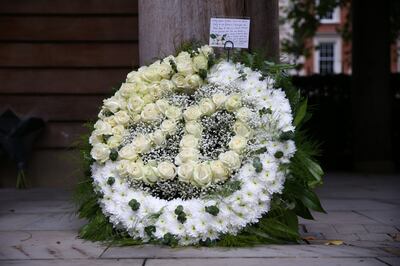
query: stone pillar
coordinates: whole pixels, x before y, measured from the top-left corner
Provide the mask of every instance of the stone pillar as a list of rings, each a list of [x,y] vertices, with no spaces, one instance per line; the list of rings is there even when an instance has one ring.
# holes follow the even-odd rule
[[[197,40],[207,44],[208,40],[210,17],[241,17],[245,16],[250,17],[251,21],[250,32],[250,49],[258,49],[263,50],[269,59],[277,61],[279,58],[279,15],[278,0],[139,0],[139,44],[140,64],[146,64],[152,62],[154,59],[163,57],[174,52],[176,48],[184,41],[193,40]]]
[[[277,62],[279,61],[280,42],[279,39],[279,0],[247,0],[245,2],[246,16],[251,17],[250,34],[250,50],[263,51],[268,59]]]
[[[183,41],[196,40],[203,42],[207,45],[208,41],[210,17],[243,16],[244,12],[244,0],[230,0],[226,1],[222,0],[139,0],[139,44],[140,64],[144,64],[149,63],[155,59],[171,54]]]

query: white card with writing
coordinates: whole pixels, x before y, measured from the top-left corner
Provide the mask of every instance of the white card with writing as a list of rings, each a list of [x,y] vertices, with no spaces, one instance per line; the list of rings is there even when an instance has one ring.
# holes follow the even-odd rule
[[[248,48],[249,42],[250,19],[244,19],[222,18],[211,18],[210,25],[210,30],[209,45],[215,47],[224,47],[225,41],[230,41],[234,43],[234,48]],[[231,47],[229,43],[227,47]]]

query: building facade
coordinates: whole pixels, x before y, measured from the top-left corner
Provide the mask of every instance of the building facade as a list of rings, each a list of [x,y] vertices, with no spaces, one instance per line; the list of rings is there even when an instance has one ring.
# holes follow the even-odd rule
[[[286,55],[289,61],[303,66],[294,74],[302,75],[323,74],[351,74],[351,41],[344,40],[338,30],[342,28],[347,21],[350,10],[346,7],[338,7],[319,20],[321,24],[318,28],[315,35],[312,39],[305,40],[306,46],[310,48],[310,53],[307,58],[303,57],[294,62],[290,55]],[[280,16],[281,18],[280,35],[281,42],[290,38],[293,33],[289,22],[285,20],[286,16],[287,8],[290,4],[290,0],[280,0]],[[391,70],[393,73],[400,72],[400,40],[391,45]]]

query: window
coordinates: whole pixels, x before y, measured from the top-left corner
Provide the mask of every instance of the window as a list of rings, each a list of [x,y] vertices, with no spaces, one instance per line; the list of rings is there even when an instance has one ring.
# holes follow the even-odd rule
[[[338,34],[333,35],[329,35],[319,34],[314,39],[314,48],[315,46],[314,55],[314,73],[327,74],[342,73],[342,59],[341,50],[342,52],[341,43],[341,38]]]
[[[340,21],[340,7],[336,7],[331,11],[326,13],[325,16],[321,17],[320,18],[320,22],[323,24],[328,24],[339,23]],[[316,3],[318,5],[319,5],[321,0],[317,0]]]
[[[334,60],[335,56],[334,51],[334,42],[323,42],[319,43],[319,73],[322,74],[330,74],[334,73]]]
[[[334,15],[333,17],[333,11],[329,11],[331,12],[327,12],[325,16],[321,17],[321,19],[326,21],[329,20],[333,20]]]

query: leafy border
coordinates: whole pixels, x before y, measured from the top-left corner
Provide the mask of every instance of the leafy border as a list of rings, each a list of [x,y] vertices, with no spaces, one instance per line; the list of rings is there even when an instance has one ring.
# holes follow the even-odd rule
[[[271,76],[275,79],[277,88],[284,89],[292,107],[296,129],[295,134],[283,137],[295,140],[297,151],[289,164],[282,167],[288,167],[289,171],[282,194],[273,196],[270,211],[260,219],[258,223],[249,225],[235,235],[230,234],[222,235],[218,241],[205,241],[198,244],[202,246],[240,247],[264,244],[279,244],[300,242],[301,238],[299,232],[298,216],[308,219],[313,219],[311,211],[324,212],[318,197],[313,191],[315,187],[322,184],[322,177],[324,173],[315,158],[319,155],[318,144],[307,137],[306,130],[303,129],[304,125],[311,117],[307,103],[307,99],[301,96],[300,92],[293,86],[287,72],[292,66],[284,64],[276,64],[265,60],[260,53],[252,53],[242,51],[234,53],[232,60],[243,64],[262,73],[264,77]],[[98,203],[99,194],[97,194],[92,182],[90,166],[93,162],[90,153],[89,134],[81,136],[80,149],[84,164],[84,179],[78,184],[74,194],[74,201],[78,207],[79,218],[87,219],[88,223],[80,229],[79,236],[84,239],[94,241],[99,241],[112,245],[138,245],[143,244],[140,240],[134,239],[122,230],[114,228],[102,211]],[[160,240],[154,240],[155,243],[177,246],[177,241],[171,237]],[[198,44],[184,44],[176,50],[193,51]],[[93,124],[87,124],[88,130],[93,131]]]

